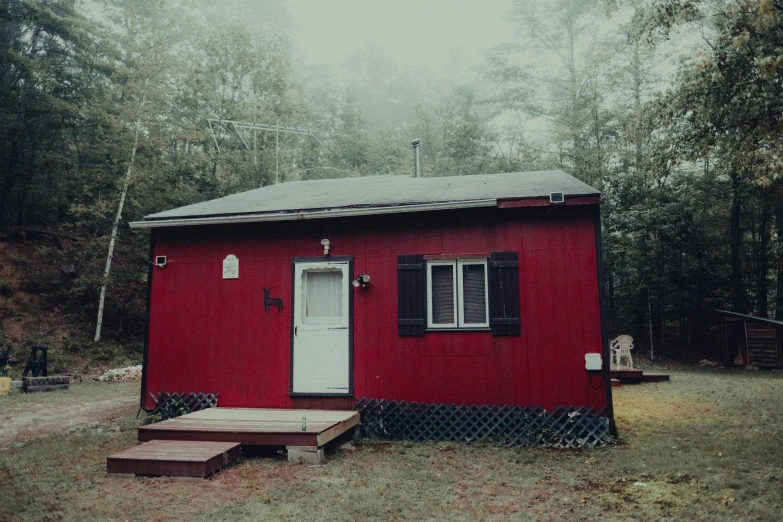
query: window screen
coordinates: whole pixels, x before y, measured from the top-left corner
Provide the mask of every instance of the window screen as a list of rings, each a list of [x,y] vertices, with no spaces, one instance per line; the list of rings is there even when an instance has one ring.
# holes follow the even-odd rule
[[[455,324],[454,295],[454,265],[435,265],[431,267],[432,305],[432,324]]]
[[[486,281],[485,264],[461,264],[462,276],[462,294],[463,318],[464,324],[487,324],[486,295]]]
[[[312,271],[302,272],[304,299],[304,322],[315,322],[311,319],[321,319],[342,317],[343,311],[343,271]]]

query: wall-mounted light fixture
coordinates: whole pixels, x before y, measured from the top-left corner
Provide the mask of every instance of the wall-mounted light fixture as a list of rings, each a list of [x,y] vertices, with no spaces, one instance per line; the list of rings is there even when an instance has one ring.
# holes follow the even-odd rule
[[[357,288],[360,287],[365,288],[367,287],[370,280],[370,276],[366,274],[359,274],[356,279],[352,281],[352,285]]]
[[[164,268],[167,264],[167,257],[165,256],[156,256],[154,261],[153,264],[158,267],[160,268]]]
[[[330,243],[329,239],[323,239],[322,241],[321,239],[321,244],[323,247],[325,256],[328,256],[330,251]]]

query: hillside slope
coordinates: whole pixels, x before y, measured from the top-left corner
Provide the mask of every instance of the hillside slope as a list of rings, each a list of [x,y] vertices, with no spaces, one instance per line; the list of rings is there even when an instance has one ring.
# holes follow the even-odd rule
[[[105,338],[96,344],[92,339],[97,311],[97,298],[100,281],[91,252],[95,249],[90,240],[71,234],[30,228],[0,230],[0,346],[10,351],[11,360],[26,361],[31,345],[49,346],[49,373],[89,374],[101,372],[107,368],[141,363],[144,300],[143,281],[111,290],[105,325]],[[12,368],[11,376],[17,378],[23,369],[23,363]],[[124,259],[116,258],[115,263],[121,269]]]

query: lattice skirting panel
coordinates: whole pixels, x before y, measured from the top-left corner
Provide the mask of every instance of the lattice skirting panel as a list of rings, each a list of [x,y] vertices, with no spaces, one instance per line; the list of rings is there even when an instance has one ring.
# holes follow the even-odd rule
[[[219,393],[175,393],[161,392],[157,394],[149,393],[155,404],[155,406],[150,416],[160,415],[161,420],[165,420],[208,408],[217,407]]]
[[[597,411],[592,407],[561,407],[549,412],[540,407],[458,405],[391,401],[363,398],[358,400],[353,408],[361,413],[361,433],[365,436],[392,440],[431,441],[458,441],[468,443],[482,441],[500,443],[510,446],[538,446],[564,448],[594,447],[607,444],[611,438],[610,423],[603,408]]]

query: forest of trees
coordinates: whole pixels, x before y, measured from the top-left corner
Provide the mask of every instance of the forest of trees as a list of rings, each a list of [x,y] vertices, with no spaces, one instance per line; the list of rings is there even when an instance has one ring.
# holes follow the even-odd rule
[[[139,340],[143,331],[148,233],[129,229],[128,222],[150,213],[278,182],[332,177],[412,174],[411,138],[424,140],[424,176],[562,169],[601,190],[608,334],[631,333],[640,349],[678,358],[701,357],[724,340],[719,308],[783,319],[783,145],[783,1],[775,0],[509,0],[507,21],[516,28],[516,40],[488,50],[474,82],[458,85],[398,72],[379,48],[355,57],[354,82],[346,87],[320,71],[297,66],[288,34],[285,4],[279,0],[233,1],[229,14],[224,3],[201,0],[0,0],[0,229],[45,229],[70,236],[68,245],[46,254],[54,269],[40,278],[40,292],[77,320],[94,324],[107,250],[120,199],[127,190],[107,296],[104,334],[110,338]],[[227,126],[208,127],[208,118],[314,128],[315,136],[270,132],[240,135]],[[73,264],[73,274],[56,269]]]

